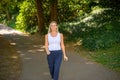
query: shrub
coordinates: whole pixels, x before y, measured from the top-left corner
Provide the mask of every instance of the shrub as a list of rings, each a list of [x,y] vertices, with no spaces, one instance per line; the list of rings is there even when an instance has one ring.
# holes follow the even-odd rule
[[[35,8],[34,1],[33,0],[31,1],[25,0],[27,1],[22,1],[24,2],[20,5],[20,9],[19,14],[16,19],[16,29],[27,32],[32,33],[34,33],[37,29],[36,25],[37,27],[37,23],[34,22],[37,22],[36,9]]]
[[[101,33],[89,35],[88,36],[83,38],[82,43],[83,47],[88,48],[91,50],[95,50],[104,49],[110,48],[112,45],[116,43],[116,37],[111,33],[113,32],[106,32],[102,31],[104,32],[101,31]]]

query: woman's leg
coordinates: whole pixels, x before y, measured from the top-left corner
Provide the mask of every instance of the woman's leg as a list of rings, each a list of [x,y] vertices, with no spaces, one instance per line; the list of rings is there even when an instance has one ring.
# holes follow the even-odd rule
[[[48,64],[50,73],[51,75],[52,80],[54,76],[54,57],[53,53],[50,53],[50,55],[47,55]]]
[[[61,51],[56,51],[55,55],[55,59],[54,70],[54,80],[58,80],[59,76],[60,64],[61,66],[62,58],[62,51],[60,50]]]

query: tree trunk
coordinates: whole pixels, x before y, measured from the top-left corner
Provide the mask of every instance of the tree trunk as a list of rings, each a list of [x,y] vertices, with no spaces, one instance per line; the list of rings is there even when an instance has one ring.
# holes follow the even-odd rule
[[[50,21],[56,21],[57,23],[58,19],[58,14],[57,10],[58,0],[51,0],[50,5]]]
[[[8,9],[6,9],[6,15],[8,20],[10,21],[11,20],[11,16]]]
[[[43,33],[41,32],[45,30],[44,19],[43,11],[42,4],[42,0],[36,0],[37,13],[38,21],[38,25],[39,33]]]

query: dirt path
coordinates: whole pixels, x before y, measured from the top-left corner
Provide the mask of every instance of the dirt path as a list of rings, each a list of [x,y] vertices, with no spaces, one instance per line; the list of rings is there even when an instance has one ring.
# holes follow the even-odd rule
[[[9,28],[9,30],[5,27],[2,25],[0,25],[0,34],[1,34],[7,39],[11,42],[11,43],[16,49],[19,54],[20,54],[23,65],[22,64],[22,69],[21,80],[50,80],[50,76],[49,74],[48,67],[46,59],[46,55],[44,49],[42,38],[38,37],[33,37],[28,36]],[[64,60],[61,66],[60,79],[61,80],[120,80],[120,73],[115,72],[106,68],[101,65],[95,63],[84,58],[77,54],[70,50],[72,49],[70,47],[69,50],[66,51],[69,58],[69,60],[68,62],[64,62]],[[5,33],[1,32],[4,31]],[[8,34],[7,32],[8,30]]]

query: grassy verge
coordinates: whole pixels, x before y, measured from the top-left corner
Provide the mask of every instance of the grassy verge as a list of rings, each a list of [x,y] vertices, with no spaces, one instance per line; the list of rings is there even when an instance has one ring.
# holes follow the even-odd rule
[[[109,68],[114,70],[120,72],[120,44],[116,44],[118,45],[114,45],[112,48],[105,50],[98,50],[100,51],[91,52],[90,57],[91,55],[91,58],[95,60],[95,61],[104,65]]]
[[[0,46],[0,80],[19,80],[19,78],[21,70],[21,65],[20,58],[16,51],[14,49],[9,43],[9,42],[4,39],[0,36],[0,43],[1,41]]]
[[[120,72],[120,44],[117,44],[112,47],[108,49],[104,50],[92,51],[87,50],[89,49],[85,49],[79,46],[75,46],[74,52],[75,51],[81,55],[82,56],[86,58],[101,64],[108,68],[109,68],[115,71]]]

